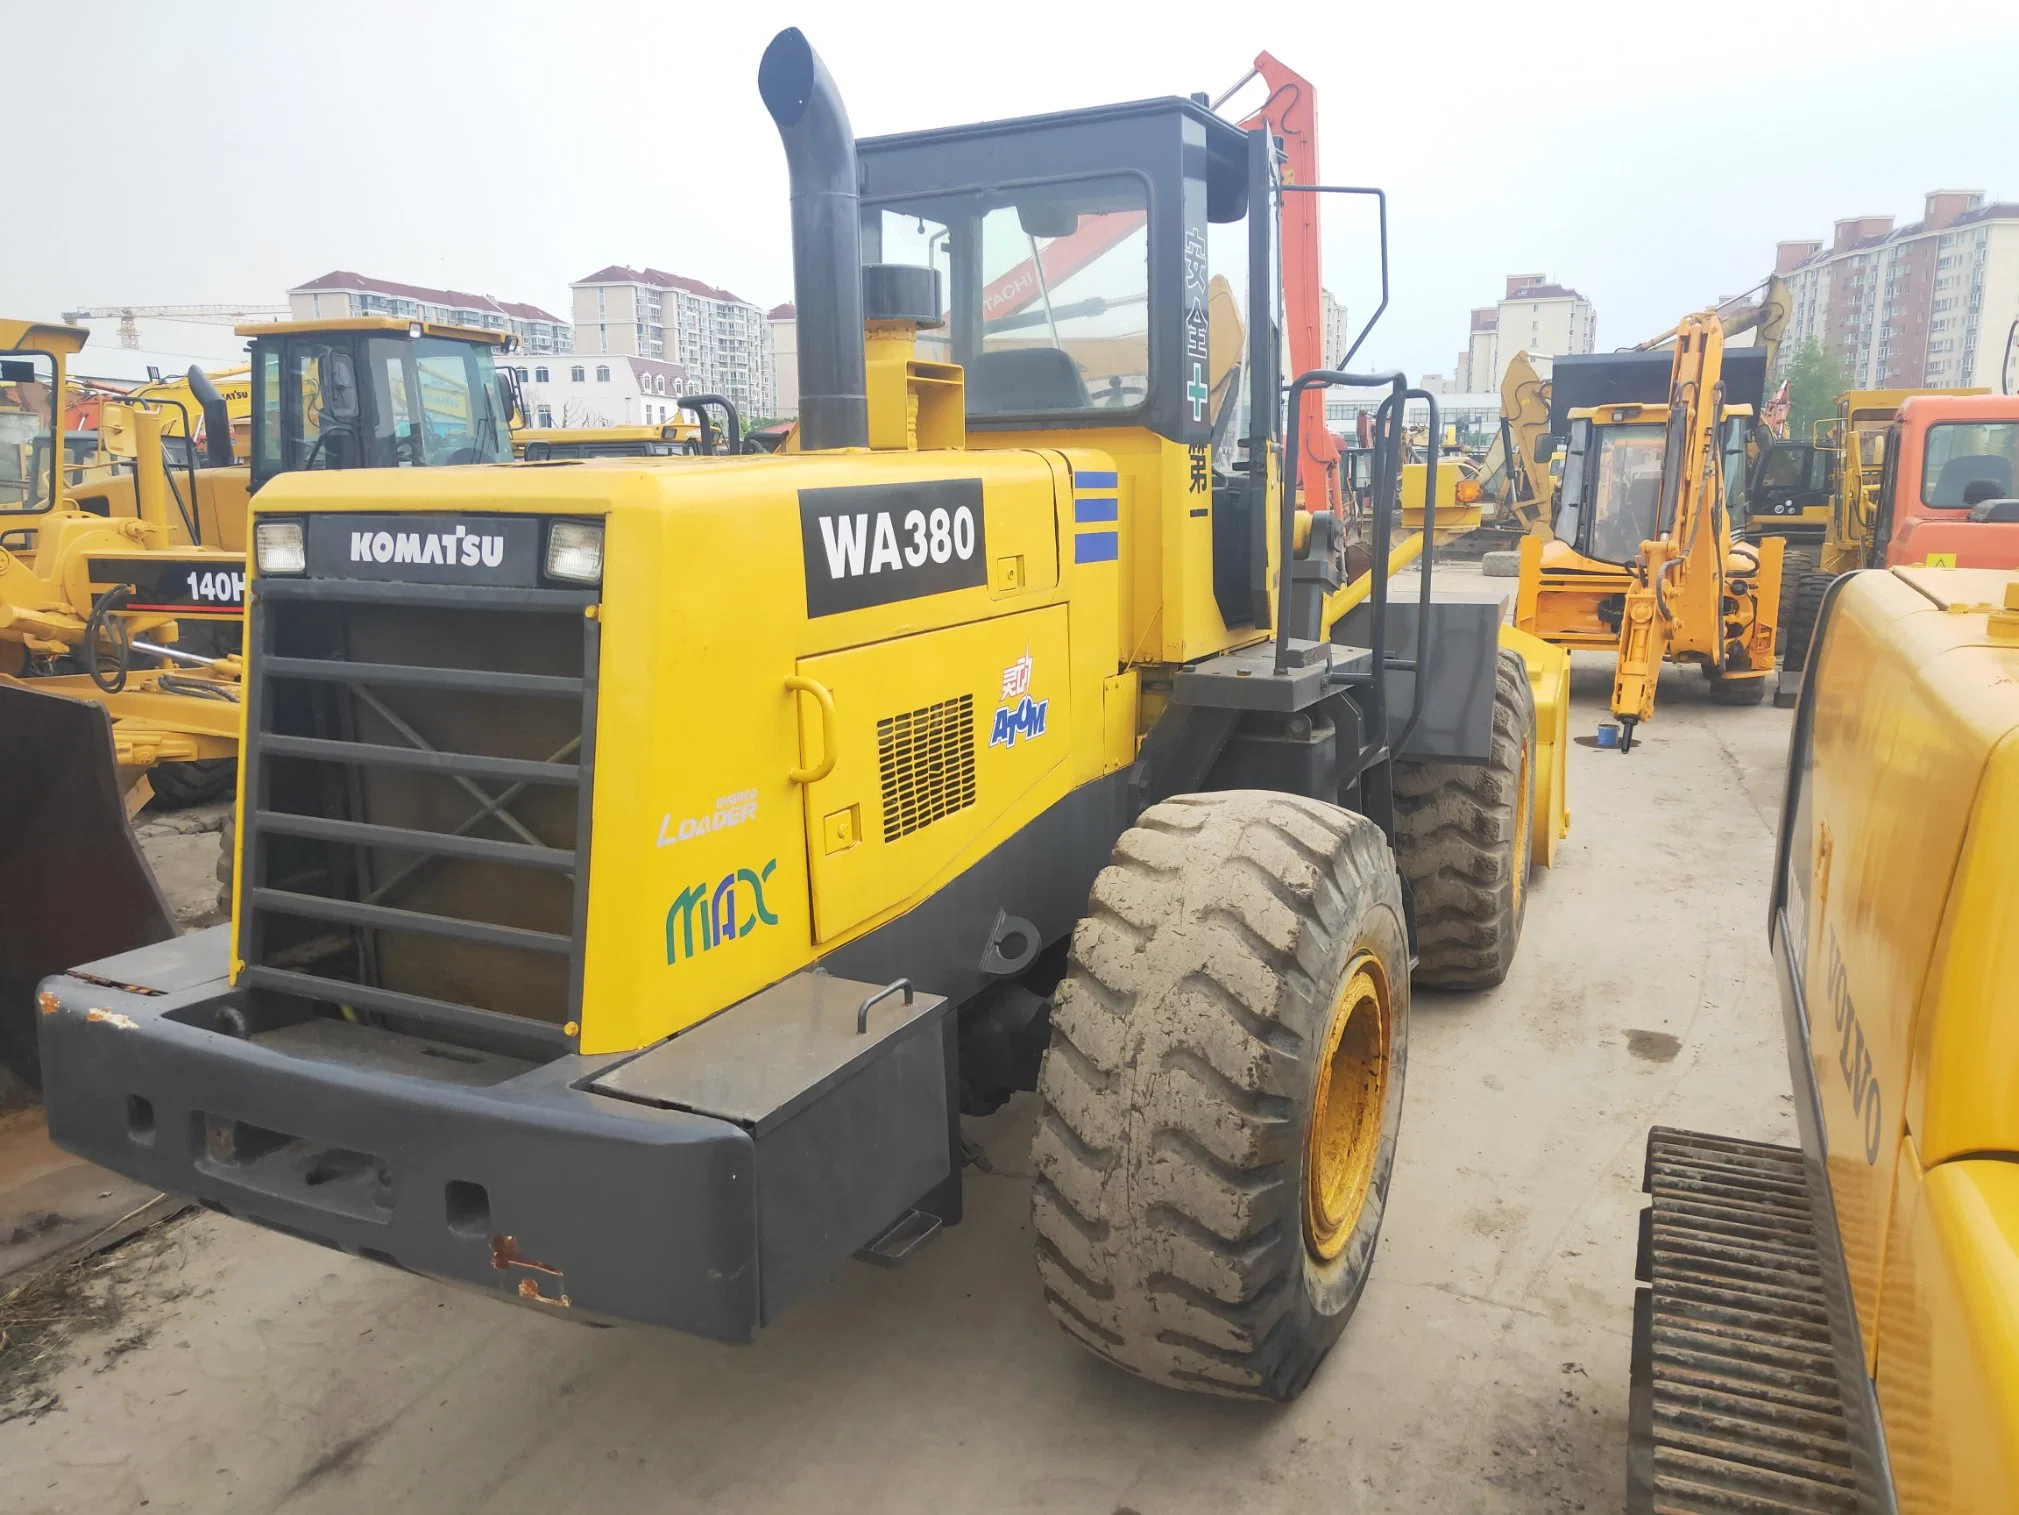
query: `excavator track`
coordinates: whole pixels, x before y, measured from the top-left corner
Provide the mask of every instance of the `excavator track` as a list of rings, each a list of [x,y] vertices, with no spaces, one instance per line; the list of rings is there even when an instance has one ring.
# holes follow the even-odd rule
[[[1790,1511],[1859,1512],[1890,1508],[1874,1475],[1866,1415],[1856,1395],[1864,1364],[1831,1283],[1840,1272],[1833,1219],[1815,1200],[1800,1150],[1657,1127],[1649,1133],[1644,1185],[1651,1201],[1642,1214],[1630,1393],[1628,1511],[1635,1515]],[[1849,1390],[1839,1364],[1846,1344],[1854,1356]]]

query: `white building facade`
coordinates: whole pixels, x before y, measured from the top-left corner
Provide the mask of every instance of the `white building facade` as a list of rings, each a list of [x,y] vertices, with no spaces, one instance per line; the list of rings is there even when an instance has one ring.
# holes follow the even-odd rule
[[[386,316],[464,326],[514,334],[523,352],[536,354],[567,353],[573,348],[570,324],[533,304],[498,300],[486,295],[405,284],[336,270],[288,290],[289,305],[296,320],[343,319],[365,316]]]
[[[664,424],[695,419],[678,408],[678,397],[691,392],[683,366],[676,363],[632,356],[600,357],[585,354],[539,355],[520,352],[500,357],[500,365],[514,368],[526,404],[527,424],[544,429]]]
[[[634,356],[677,363],[686,370],[694,392],[724,394],[745,416],[762,417],[778,414],[772,358],[772,329],[766,311],[728,291],[660,270],[611,265],[572,283],[572,307],[580,351],[595,357]]]
[[[1458,390],[1471,393],[1497,393],[1507,368],[1518,353],[1552,357],[1593,352],[1595,341],[1595,308],[1576,290],[1550,282],[1543,274],[1507,275],[1504,295],[1496,305],[1472,310],[1467,347],[1460,355],[1454,380]]]

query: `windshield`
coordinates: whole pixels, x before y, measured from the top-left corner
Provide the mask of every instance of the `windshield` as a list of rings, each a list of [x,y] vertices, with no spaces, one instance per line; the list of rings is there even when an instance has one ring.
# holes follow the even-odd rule
[[[2011,421],[1941,423],[1928,428],[1921,489],[1924,504],[1936,508],[1968,508],[1987,500],[2013,497],[2015,472],[2019,472],[2019,422]]]
[[[1750,419],[1741,415],[1727,419],[1725,425],[1724,468],[1723,495],[1728,513],[1736,509],[1738,504],[1744,497],[1746,468],[1746,443]]]
[[[963,363],[970,415],[1137,409],[1146,399],[1149,370],[1147,187],[1133,176],[1111,177],[933,198],[886,208],[869,229],[878,245],[864,252],[868,260],[938,267],[951,302],[946,327],[921,334],[920,357]]]
[[[418,338],[373,338],[367,345],[367,366],[373,401],[373,426],[368,466],[428,466],[509,461],[509,431],[499,403],[494,366],[489,351],[469,342],[426,336]]]
[[[39,512],[49,509],[54,501],[56,450],[53,445],[56,390],[54,359],[45,354],[12,352],[0,356],[0,512]]]
[[[1642,542],[1655,536],[1667,428],[1660,424],[1602,425],[1594,428],[1594,455],[1587,467],[1591,482],[1589,555],[1602,561],[1624,564],[1638,559]]]

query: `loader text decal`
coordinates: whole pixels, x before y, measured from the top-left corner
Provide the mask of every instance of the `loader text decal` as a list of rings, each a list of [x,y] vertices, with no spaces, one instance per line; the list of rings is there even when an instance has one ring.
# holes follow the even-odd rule
[[[669,965],[737,939],[750,936],[761,926],[777,926],[779,917],[767,906],[763,888],[777,866],[774,858],[757,870],[737,868],[712,885],[703,880],[681,891],[667,911],[665,926],[666,961]]]
[[[807,614],[816,617],[987,584],[982,481],[976,478],[921,482],[805,489],[799,492]]]
[[[1873,1068],[1873,1059],[1848,988],[1847,975],[1833,933],[1828,938],[1828,962],[1826,994],[1838,1040],[1837,1065],[1850,1098],[1853,1113],[1862,1124],[1862,1138],[1868,1164],[1876,1164],[1883,1137],[1881,1088]]]
[[[683,819],[675,827],[671,811],[663,815],[656,845],[665,847],[736,826],[756,817],[758,805],[758,792],[753,788],[718,797],[711,812]]]
[[[527,587],[537,586],[542,522],[530,517],[329,514],[307,518],[306,565],[310,577]]]

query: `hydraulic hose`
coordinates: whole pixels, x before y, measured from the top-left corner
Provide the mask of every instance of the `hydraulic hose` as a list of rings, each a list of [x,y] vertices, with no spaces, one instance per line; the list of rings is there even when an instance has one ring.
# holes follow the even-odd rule
[[[108,694],[120,693],[125,687],[131,656],[131,632],[117,613],[132,596],[131,586],[117,584],[97,597],[86,620],[83,643],[87,671],[96,687]],[[98,646],[101,635],[113,646],[113,673],[109,679],[105,676]]]

